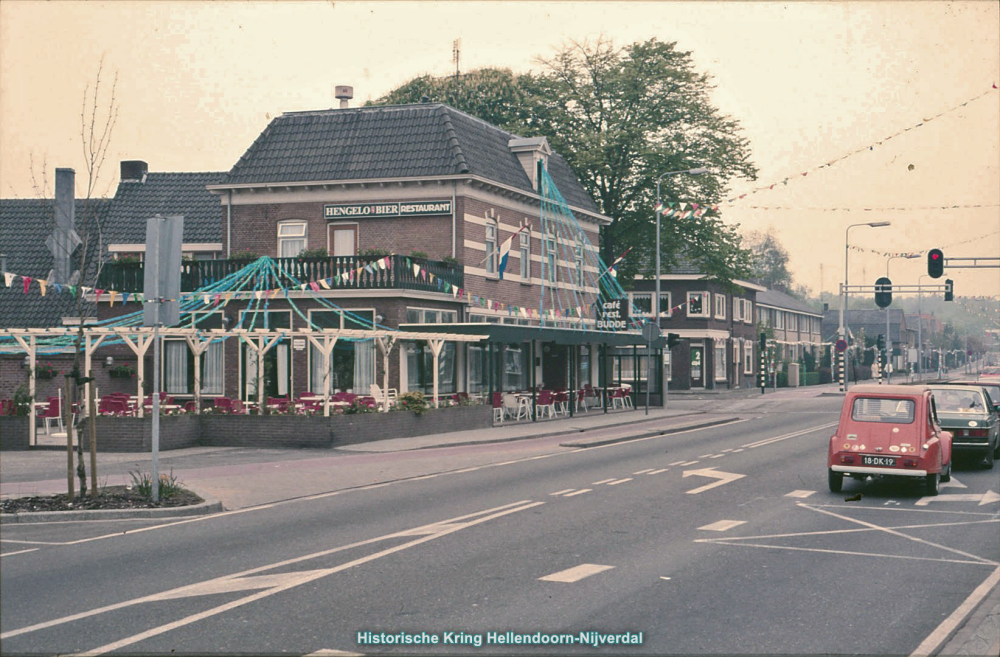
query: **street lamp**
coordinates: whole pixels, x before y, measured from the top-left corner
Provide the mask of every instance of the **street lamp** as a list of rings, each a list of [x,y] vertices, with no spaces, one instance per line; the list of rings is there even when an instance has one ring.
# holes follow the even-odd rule
[[[922,290],[918,290],[918,361],[917,365],[918,381],[922,381],[923,360],[922,359],[922,303]],[[929,276],[926,274],[921,274],[918,278],[918,289],[922,284],[922,278]]]
[[[893,343],[892,344],[890,329],[890,310],[886,306],[886,336],[885,340],[886,344],[886,384],[891,383]],[[911,259],[920,257],[920,254],[903,254],[901,255],[888,255],[886,265],[886,278],[889,279],[889,264],[892,259],[900,258]]]
[[[859,226],[882,227],[891,225],[890,221],[881,221],[879,222],[869,222],[853,224],[849,225],[845,232],[845,272],[844,285],[842,290],[839,317],[839,322],[838,335],[841,340],[846,339],[845,320],[845,312],[847,297],[848,275],[849,235],[850,228]],[[842,377],[841,384],[841,392],[846,391],[846,363]]]

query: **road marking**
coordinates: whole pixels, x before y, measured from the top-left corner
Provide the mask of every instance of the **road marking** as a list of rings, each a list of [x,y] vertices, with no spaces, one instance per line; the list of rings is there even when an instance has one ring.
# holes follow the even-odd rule
[[[737,449],[735,449],[734,448],[733,453],[738,453],[746,450],[743,449],[745,448],[741,448]]]
[[[710,453],[708,454],[701,455],[697,458],[701,459],[704,459],[709,457],[712,456]]]
[[[723,453],[727,453],[733,451],[733,449],[731,448],[727,448],[722,450]]]
[[[660,579],[665,580],[671,580],[671,577],[661,576]]]
[[[670,466],[676,466],[685,463],[685,461],[681,460],[682,461],[677,461],[667,464]]]
[[[707,484],[698,488],[686,491],[687,494],[697,494],[705,491],[745,477],[747,475],[718,471],[713,468],[707,468],[698,470],[687,470],[682,474],[685,478],[693,475],[714,478],[720,480],[713,483]]]
[[[697,528],[700,530],[722,532],[745,523],[747,521],[727,520],[722,520]]]
[[[709,457],[709,458],[713,459],[718,458],[725,456],[726,455],[721,453],[719,454],[713,455]]]
[[[631,478],[626,478],[619,480],[610,482],[606,485],[611,486],[617,485],[619,484],[634,480]]]
[[[912,656],[935,654],[942,644],[951,635],[954,630],[978,605],[1000,581],[1000,566],[976,588],[965,601],[914,650]]]
[[[592,489],[586,488],[575,492],[565,495],[565,497],[570,497],[586,493],[592,491]]]
[[[696,464],[700,462],[699,460],[691,460],[693,461],[688,461],[677,464],[683,467],[684,466],[688,466]]]
[[[567,583],[573,583],[581,580],[585,578],[613,568],[613,566],[600,565],[594,564],[581,564],[581,565],[538,578],[542,581],[547,581]]]
[[[966,485],[961,483],[956,477],[952,477],[950,481],[946,482],[942,482],[940,485],[941,488],[953,487],[955,488],[966,489],[967,487]]]
[[[18,551],[1,554],[0,553],[0,557],[6,557],[13,556],[19,554],[29,553],[32,552],[37,551],[41,548],[32,548],[30,549],[20,550]]]
[[[419,532],[422,528],[437,527],[439,531],[330,568],[311,571],[312,575],[306,579],[299,579],[272,587],[260,592],[149,630],[93,650],[87,654],[98,654],[112,651],[189,624],[329,575],[343,571],[497,518],[545,504],[528,500],[523,500],[430,524],[385,535],[258,567],[232,574],[113,604],[1,633],[0,640],[29,633],[158,599],[163,599],[164,595],[182,597],[183,592],[213,586],[215,582],[234,580],[355,548],[409,535],[409,532]]]
[[[483,466],[474,466],[476,467],[471,467],[464,469],[452,471],[451,474],[457,474],[471,472],[478,470]]]
[[[802,551],[857,556],[923,561],[975,565],[993,565],[980,561],[909,556],[903,555],[870,553],[854,551],[813,548],[750,543],[721,538],[715,539],[697,539],[693,542],[723,544],[727,545],[796,551]]]
[[[632,473],[634,475],[638,475],[650,473],[654,469],[652,468],[647,468],[649,469],[642,470]]]
[[[363,653],[359,653],[346,651],[342,651],[331,649],[322,649],[315,652],[307,654],[305,657],[365,657]]]
[[[593,482],[592,485],[598,485],[605,484],[607,483],[615,480],[615,478],[610,478],[596,482]]]
[[[970,501],[977,501],[980,506],[1000,501],[1000,494],[988,489],[987,493],[979,494],[947,494],[930,497],[923,497],[915,503],[915,506],[926,506],[933,502]]]
[[[25,540],[5,539],[0,539],[0,544],[5,543],[28,544],[53,545],[64,545],[65,543],[58,542],[36,541]]]
[[[654,475],[659,474],[665,472],[669,470],[669,468],[662,468],[664,469],[659,469],[651,471],[645,474],[651,475]]]
[[[784,495],[787,497],[798,498],[807,498],[812,495],[817,491],[814,490],[795,490]]]
[[[576,489],[565,489],[563,490],[551,493],[550,492],[550,496],[557,496],[574,491]]]
[[[826,423],[828,424],[819,425],[806,429],[775,437],[768,438],[744,445],[741,447],[751,449],[762,446],[768,445],[785,440],[814,432],[826,428],[837,426],[838,422]]]

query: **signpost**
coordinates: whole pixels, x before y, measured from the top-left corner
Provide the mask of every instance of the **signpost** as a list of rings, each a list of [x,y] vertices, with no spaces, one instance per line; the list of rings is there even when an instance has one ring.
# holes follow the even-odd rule
[[[651,382],[654,376],[652,350],[651,343],[660,337],[661,333],[660,327],[656,324],[647,321],[642,328],[642,335],[647,343],[647,375],[646,388],[647,390],[645,415],[648,416],[650,400],[650,394]],[[664,407],[665,405],[665,389],[662,394],[664,395]]]
[[[154,502],[159,502],[159,474],[158,469],[160,390],[160,365],[161,355],[159,329],[160,324],[173,325],[179,324],[179,313],[181,250],[183,227],[183,216],[165,217],[158,215],[147,220],[144,273],[144,295],[147,302],[144,308],[144,326],[153,326],[153,357],[154,376],[152,402],[152,426],[151,497]],[[140,398],[139,403],[143,405],[144,399]]]

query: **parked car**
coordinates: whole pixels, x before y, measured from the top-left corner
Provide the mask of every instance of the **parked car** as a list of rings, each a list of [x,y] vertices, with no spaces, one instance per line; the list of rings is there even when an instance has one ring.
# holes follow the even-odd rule
[[[929,386],[933,396],[941,426],[952,433],[954,437],[953,446],[958,453],[971,454],[981,458],[983,466],[988,469],[992,468],[996,458],[1000,458],[1000,415],[982,385],[935,385]]]
[[[878,385],[862,384],[850,389],[846,395],[836,433],[830,438],[827,463],[829,487],[832,492],[841,492],[845,475],[861,481],[868,477],[903,477],[922,480],[928,495],[937,495],[942,481],[949,482],[952,465],[952,434],[942,428],[936,415],[931,391],[924,387],[901,385]]]

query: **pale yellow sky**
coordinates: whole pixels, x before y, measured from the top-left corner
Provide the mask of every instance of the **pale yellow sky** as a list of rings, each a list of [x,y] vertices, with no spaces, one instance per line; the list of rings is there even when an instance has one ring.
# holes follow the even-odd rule
[[[79,133],[80,105],[86,83],[92,82],[102,55],[107,69],[118,69],[120,114],[100,191],[114,191],[120,159],[144,159],[154,171],[228,171],[275,114],[334,106],[333,85],[354,85],[357,105],[424,73],[443,75],[453,71],[452,42],[461,37],[461,69],[491,66],[538,70],[536,57],[550,54],[562,43],[605,36],[620,45],[653,37],[678,43],[716,83],[716,106],[741,122],[761,174],[758,182],[733,181],[733,196],[776,181],[776,188],[755,193],[727,208],[725,218],[749,230],[773,227],[790,253],[792,271],[798,283],[832,292],[843,278],[845,226],[862,221],[891,220],[891,228],[851,230],[852,244],[882,252],[922,252],[940,245],[948,257],[1000,257],[1000,93],[991,87],[1000,84],[1000,5],[995,1],[951,2],[812,3],[604,2],[50,2],[3,0],[0,4],[0,196],[33,197],[28,160],[83,170]],[[1000,270],[949,270],[959,295],[1000,295]],[[875,253],[851,252],[851,283],[870,282],[885,273],[886,258]],[[874,148],[817,171],[818,166],[876,142],[985,92],[986,96]],[[913,285],[926,265],[920,260],[891,262],[891,279]],[[859,211],[864,207],[906,210]],[[940,209],[950,205],[990,207]]]

